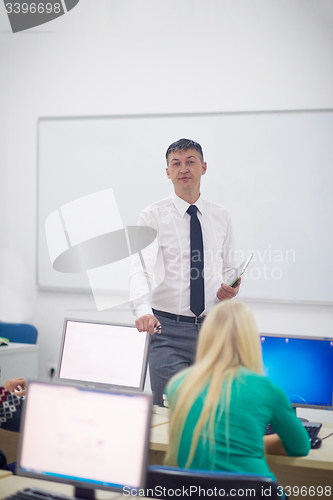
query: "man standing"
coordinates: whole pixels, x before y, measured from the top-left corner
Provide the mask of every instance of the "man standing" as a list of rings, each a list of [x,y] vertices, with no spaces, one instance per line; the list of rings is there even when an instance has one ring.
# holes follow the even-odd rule
[[[200,144],[188,139],[180,139],[168,147],[166,154],[167,166],[166,171],[167,177],[173,182],[174,190],[171,196],[149,206],[141,213],[139,224],[151,227],[157,231],[158,245],[158,256],[163,258],[165,274],[163,281],[149,294],[133,301],[137,331],[148,331],[152,336],[149,357],[150,378],[155,404],[163,405],[163,391],[170,378],[179,371],[191,365],[194,360],[198,333],[205,315],[213,306],[216,301],[230,299],[237,295],[240,284],[240,279],[233,288],[223,283],[223,276],[237,265],[233,260],[233,239],[230,215],[223,207],[207,201],[200,196],[201,177],[206,173],[207,167]],[[145,270],[146,277],[151,284],[154,267],[148,263]]]

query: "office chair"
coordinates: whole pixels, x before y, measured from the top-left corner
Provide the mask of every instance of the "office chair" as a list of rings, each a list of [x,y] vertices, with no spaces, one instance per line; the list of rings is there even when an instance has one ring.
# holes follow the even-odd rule
[[[21,323],[12,323],[0,322],[0,337],[8,338],[10,342],[19,343],[36,344],[37,340],[37,336],[38,334],[37,330],[33,325]]]
[[[173,467],[159,466],[149,466],[147,472],[146,496],[153,498],[176,499],[191,498],[191,500],[201,499],[204,497],[228,497],[236,500],[240,499],[249,498],[252,500],[265,499],[276,500],[281,498],[281,491],[277,490],[278,485],[273,479],[268,477],[249,474],[182,469]],[[214,495],[214,488],[216,488],[216,492]]]

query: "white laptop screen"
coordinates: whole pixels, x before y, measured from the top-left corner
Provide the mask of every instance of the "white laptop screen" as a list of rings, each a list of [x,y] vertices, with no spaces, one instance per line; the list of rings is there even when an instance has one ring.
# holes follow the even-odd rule
[[[138,332],[134,326],[112,324],[65,319],[63,336],[57,373],[57,379],[88,383],[92,385],[105,384],[112,386],[117,386],[134,390],[143,390],[146,376],[149,339],[149,335],[145,332]]]
[[[18,474],[70,483],[80,487],[112,489],[120,491],[125,486],[133,488],[141,488],[144,482],[150,422],[151,406],[150,396],[142,393],[122,393],[103,392],[90,389],[36,382],[30,382],[26,402],[18,467]]]

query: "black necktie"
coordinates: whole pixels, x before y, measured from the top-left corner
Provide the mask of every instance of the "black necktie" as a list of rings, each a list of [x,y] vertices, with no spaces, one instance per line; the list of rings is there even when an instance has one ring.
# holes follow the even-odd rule
[[[187,211],[191,217],[190,224],[191,259],[190,278],[190,309],[197,317],[201,315],[205,308],[204,289],[204,280],[203,273],[204,265],[203,242],[201,226],[200,222],[197,216],[197,207],[191,204]]]

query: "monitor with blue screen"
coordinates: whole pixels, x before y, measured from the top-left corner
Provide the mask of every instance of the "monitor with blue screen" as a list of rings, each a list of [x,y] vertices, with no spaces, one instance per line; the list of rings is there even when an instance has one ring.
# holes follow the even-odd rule
[[[284,389],[294,407],[302,407],[332,410],[333,402],[333,338],[277,335],[269,334],[260,334],[263,358],[264,374]]]

